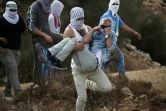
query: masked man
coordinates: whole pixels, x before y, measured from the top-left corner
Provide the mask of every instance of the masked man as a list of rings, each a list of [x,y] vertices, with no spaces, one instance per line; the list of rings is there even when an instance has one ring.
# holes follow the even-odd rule
[[[142,37],[139,33],[132,29],[124,23],[120,17],[117,13],[119,9],[120,4],[120,0],[110,0],[108,11],[103,14],[100,19],[100,22],[103,18],[107,17],[111,17],[113,22],[112,23],[112,30],[115,34],[117,36],[112,36],[112,40],[114,45],[115,43],[115,48],[112,52],[113,56],[117,55],[116,56],[117,68],[117,69],[119,73],[120,77],[122,77],[122,78],[127,80],[129,81],[131,80],[127,78],[125,74],[125,69],[124,56],[123,54],[116,44],[117,42],[117,38],[119,35],[119,29],[121,28],[126,31],[134,35],[139,39],[143,38]]]
[[[36,0],[29,8],[27,14],[27,24],[32,36],[32,42],[34,50],[35,63],[34,66],[34,83],[38,83],[36,82],[40,81],[41,75],[41,67],[42,65],[38,58],[38,55],[35,49],[36,42],[37,43],[39,43],[45,48],[49,47],[47,46],[51,44],[51,45],[55,44],[61,41],[63,38],[62,34],[57,33],[53,33],[50,29],[48,22],[48,18],[51,12],[51,5],[54,0]],[[48,62],[51,63],[47,65],[51,66],[55,66],[54,65],[58,68],[63,68],[59,63],[57,60],[56,64],[52,64],[52,62]],[[54,57],[53,60],[51,61],[54,61]]]
[[[19,95],[22,91],[21,87],[19,83],[18,72],[18,68],[20,60],[20,52],[21,38],[21,34],[27,34],[29,33],[24,22],[23,18],[17,14],[17,5],[15,2],[11,1],[10,1],[6,3],[6,10],[2,17],[0,19],[0,38],[3,38],[3,42],[0,42],[0,45],[3,50],[1,50],[0,55],[0,59],[1,61],[7,69],[7,80],[5,85],[4,96],[7,97],[12,97],[11,90],[13,87],[15,94],[15,96],[19,96]]]

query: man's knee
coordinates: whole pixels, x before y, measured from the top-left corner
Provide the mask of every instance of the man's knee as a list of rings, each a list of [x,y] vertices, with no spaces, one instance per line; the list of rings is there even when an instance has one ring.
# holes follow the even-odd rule
[[[112,90],[112,86],[111,83],[106,85],[102,88],[104,92],[110,92]]]
[[[7,65],[7,69],[8,73],[13,73],[18,72],[18,69],[17,64],[12,64],[8,66]]]

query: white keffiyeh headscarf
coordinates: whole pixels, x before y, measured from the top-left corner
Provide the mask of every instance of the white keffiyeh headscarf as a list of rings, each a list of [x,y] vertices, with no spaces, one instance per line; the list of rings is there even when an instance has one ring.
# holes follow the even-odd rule
[[[19,17],[16,10],[15,12],[11,12],[10,9],[16,9],[17,10],[17,4],[15,2],[11,1],[10,1],[6,3],[6,10],[4,14],[3,15],[3,16],[8,22],[12,24],[16,24],[19,20]]]
[[[84,20],[78,20],[76,19],[83,18],[84,18],[84,10],[82,8],[78,7],[75,7],[71,9],[70,14],[70,25],[77,30],[81,30],[82,26],[83,28]]]
[[[109,9],[107,10],[111,10],[113,16],[117,16],[116,15],[119,9],[120,4],[120,0],[110,0],[109,5]],[[116,5],[113,5],[114,2]],[[117,6],[117,4],[118,4],[118,5]]]

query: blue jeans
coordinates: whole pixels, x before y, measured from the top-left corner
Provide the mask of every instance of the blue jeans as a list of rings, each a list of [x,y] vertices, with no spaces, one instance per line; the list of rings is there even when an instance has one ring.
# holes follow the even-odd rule
[[[118,47],[119,46],[115,45],[116,46],[116,50],[118,54],[119,55],[117,61],[116,59],[117,65],[117,69],[119,73],[119,75],[125,75],[125,66],[124,59],[124,55]]]
[[[116,56],[117,69],[119,73],[119,75],[125,75],[125,69],[124,56],[123,54],[116,44],[114,44],[115,46],[114,53],[112,53],[119,56],[117,58]],[[105,62],[107,63],[102,63],[100,66],[103,71],[106,72],[106,71],[110,64],[111,60],[109,61]],[[118,54],[115,54],[116,53]]]
[[[50,68],[48,64],[44,64],[43,62],[42,67],[42,76],[44,79],[45,81],[46,79],[47,75],[49,68],[50,70],[50,77],[55,77],[56,75],[56,69],[54,68]]]
[[[44,79],[45,81],[46,79],[47,75],[49,68],[50,70],[50,77],[55,76],[56,72],[56,69],[55,68],[51,68],[47,63],[43,63],[42,66],[42,73],[41,71],[42,76]],[[48,47],[46,47],[44,48],[45,52],[46,53],[48,52],[46,52],[48,49]]]

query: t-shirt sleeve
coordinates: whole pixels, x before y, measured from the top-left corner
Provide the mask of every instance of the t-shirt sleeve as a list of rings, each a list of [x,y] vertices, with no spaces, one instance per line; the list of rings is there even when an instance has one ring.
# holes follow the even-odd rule
[[[121,27],[125,24],[124,23],[120,16],[119,17],[119,27]]]

